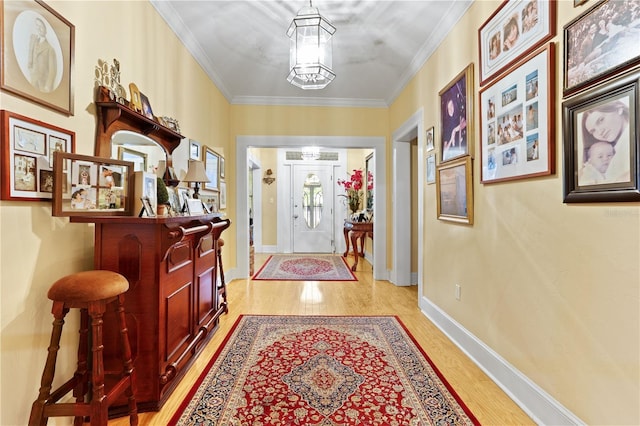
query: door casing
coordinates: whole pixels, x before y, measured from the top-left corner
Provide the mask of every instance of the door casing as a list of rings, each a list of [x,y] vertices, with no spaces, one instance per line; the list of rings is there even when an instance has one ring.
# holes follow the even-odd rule
[[[334,148],[369,148],[374,150],[375,160],[375,174],[377,181],[375,188],[374,205],[374,231],[373,278],[379,280],[389,280],[389,271],[387,267],[387,190],[386,167],[387,162],[386,143],[386,136],[368,136],[364,137],[350,136],[236,136],[235,154],[236,159],[235,170],[236,187],[235,206],[236,223],[234,227],[236,231],[236,268],[233,275],[236,278],[247,278],[249,270],[249,246],[248,207],[246,194],[248,193],[247,165],[249,148],[300,147],[313,145]]]

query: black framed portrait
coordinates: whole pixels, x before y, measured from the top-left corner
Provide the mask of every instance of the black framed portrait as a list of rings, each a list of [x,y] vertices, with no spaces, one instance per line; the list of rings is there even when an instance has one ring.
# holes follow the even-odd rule
[[[568,203],[577,202],[603,202],[640,201],[640,163],[638,151],[638,117],[640,93],[640,71],[634,71],[585,92],[563,103],[564,144],[564,201]]]

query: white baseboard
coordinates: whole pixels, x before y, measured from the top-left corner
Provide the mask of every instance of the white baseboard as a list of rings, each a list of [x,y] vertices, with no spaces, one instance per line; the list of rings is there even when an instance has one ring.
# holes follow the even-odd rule
[[[420,295],[420,307],[424,314],[455,344],[475,363],[522,409],[539,425],[585,425],[586,423],[581,420],[498,354],[463,327],[427,298]]]
[[[262,245],[259,251],[256,247],[256,252],[265,253],[278,253],[277,245],[273,246],[274,245]]]

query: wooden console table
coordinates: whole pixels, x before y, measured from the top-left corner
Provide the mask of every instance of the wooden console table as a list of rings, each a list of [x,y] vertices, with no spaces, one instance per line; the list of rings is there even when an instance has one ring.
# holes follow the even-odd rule
[[[94,262],[95,268],[118,272],[126,277],[131,286],[125,295],[125,309],[137,380],[136,398],[139,411],[158,411],[197,356],[204,345],[219,327],[219,316],[228,311],[224,276],[222,270],[219,241],[222,232],[230,226],[230,221],[221,219],[216,215],[196,216],[145,218],[118,216],[76,216],[69,218],[72,223],[95,223],[95,245]],[[104,351],[105,369],[112,369],[117,365],[119,345],[115,317],[105,314]],[[110,416],[124,415],[127,411],[127,400],[121,397],[110,410]]]
[[[364,257],[364,240],[367,235],[373,239],[373,222],[357,222],[345,221],[343,230],[346,246],[346,250],[343,255],[343,257],[347,257],[350,247],[350,240],[353,247],[354,263],[350,270],[355,271],[360,257]],[[360,239],[360,250],[358,250],[357,243]]]

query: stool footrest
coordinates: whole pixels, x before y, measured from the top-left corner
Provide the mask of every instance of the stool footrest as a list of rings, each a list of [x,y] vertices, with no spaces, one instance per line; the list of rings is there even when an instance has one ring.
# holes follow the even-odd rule
[[[112,405],[117,398],[123,394],[126,389],[130,386],[131,376],[127,375],[118,380],[114,385],[109,387],[105,394],[107,399],[107,405]]]
[[[91,412],[91,406],[86,403],[56,403],[58,404],[45,405],[44,409],[44,413],[45,417],[55,417],[70,416],[79,417],[90,416]]]
[[[50,396],[46,402],[47,404],[55,403],[74,389],[78,382],[78,377],[73,377],[63,384],[58,388],[51,393]]]

